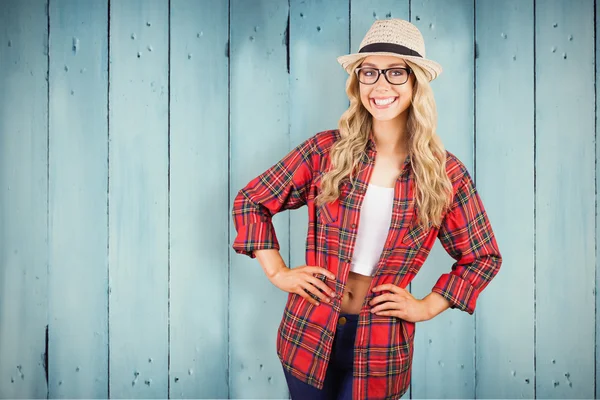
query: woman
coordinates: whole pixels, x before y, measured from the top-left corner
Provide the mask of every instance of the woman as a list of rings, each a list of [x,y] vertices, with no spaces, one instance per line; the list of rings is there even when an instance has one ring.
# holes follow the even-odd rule
[[[284,315],[278,330],[277,351],[293,399],[378,399],[401,398],[410,383],[415,323],[431,319],[448,308],[457,308],[472,314],[479,294],[499,271],[501,256],[483,205],[466,168],[456,156],[445,150],[436,132],[436,108],[429,82],[442,72],[440,65],[426,58],[422,35],[414,25],[399,19],[375,21],[361,43],[359,53],[337,58],[349,74],[346,90],[351,105],[340,119],[337,130],[321,132],[302,143],[271,168],[253,180],[239,192],[234,202],[233,213],[237,234],[233,247],[239,253],[257,258],[272,284],[289,293]],[[309,222],[306,246],[306,265],[289,269],[282,260],[271,218],[275,213],[304,206],[308,208]],[[415,299],[405,288],[419,271],[437,237],[456,262],[449,273],[443,274],[425,299]]]

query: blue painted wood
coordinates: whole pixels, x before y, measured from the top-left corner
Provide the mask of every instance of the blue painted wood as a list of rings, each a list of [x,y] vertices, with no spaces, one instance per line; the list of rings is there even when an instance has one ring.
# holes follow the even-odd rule
[[[46,1],[0,2],[0,398],[46,398],[47,388],[44,364],[46,329],[48,323],[47,306],[48,297],[47,210],[47,136],[48,132],[47,73],[47,25]]]
[[[597,162],[600,160],[600,145],[598,145],[598,139],[600,136],[598,132],[598,117],[600,100],[598,91],[596,88],[596,106],[595,110],[596,134],[595,138],[596,152],[595,156],[596,164],[595,178],[596,178],[595,194],[596,210],[596,227],[595,231],[596,245],[596,280],[594,294],[596,301],[595,324],[595,349],[594,347],[596,362],[595,367],[595,398],[600,398],[600,363],[600,323],[598,311],[600,308],[600,298],[598,294],[600,287],[600,216],[598,200],[598,194],[600,174],[600,163]],[[600,71],[597,66],[600,61],[597,49],[600,48],[600,37],[597,33],[600,27],[600,8],[595,1],[595,28],[594,32],[596,50],[595,67],[596,71],[595,82],[599,82],[600,76]]]
[[[49,344],[49,396],[73,398],[106,398],[108,394],[108,313],[107,194],[108,176],[107,151],[108,15],[108,2],[83,3],[76,0],[59,0],[50,3],[50,39],[49,103],[49,295],[48,310],[50,317]]]
[[[594,81],[594,4],[592,0],[584,0],[567,2],[547,0],[536,3],[535,15],[536,31],[536,249],[536,396],[542,398],[592,398],[594,393],[594,315],[595,221],[593,217],[595,212],[594,86],[590,83]]]
[[[501,3],[482,1],[476,2],[476,40],[478,51],[476,63],[476,185],[485,206],[503,256],[501,271],[480,297],[476,317],[476,342],[477,398],[534,398],[534,392],[534,204],[534,148],[533,1],[514,0]],[[515,230],[513,225],[504,222],[519,220],[519,228]]]
[[[371,26],[376,20],[394,18],[400,18],[406,20],[410,20],[409,9],[410,11],[409,0],[351,0],[351,53],[359,52],[360,43]]]
[[[290,126],[291,146],[293,147],[320,131],[337,128],[339,117],[347,108],[349,103],[345,91],[345,83],[348,75],[336,60],[337,57],[348,53],[349,5],[347,0],[334,0],[309,2],[294,0],[290,4]],[[290,266],[294,267],[306,264],[305,250],[308,222],[308,217],[305,207],[301,211],[290,213]]]
[[[288,0],[232,0],[230,4],[230,122],[231,148],[230,184],[232,200],[239,190],[253,178],[283,158],[290,148],[289,129],[289,81],[285,35],[288,23]],[[276,352],[276,335],[287,295],[268,281],[257,261],[231,251],[230,269],[230,301],[229,305],[230,353],[230,398],[283,398],[287,396],[287,387]],[[289,212],[276,215],[273,219],[283,259],[288,260],[289,226]],[[235,229],[231,226],[231,242],[235,236]]]
[[[170,398],[227,398],[228,336],[227,324],[228,300],[228,231],[230,215],[228,177],[228,60],[225,50],[228,39],[229,2],[185,0],[171,0],[170,123],[170,263]]]
[[[410,20],[409,9],[409,0],[404,0],[400,1],[396,0],[371,0],[367,1],[361,0],[351,0],[351,38],[350,49],[352,53],[358,52],[362,40],[369,29],[375,20],[394,18],[401,18],[406,20]],[[402,397],[402,399],[407,399],[411,398],[412,384]]]
[[[533,1],[508,3],[443,1],[291,1],[289,76],[286,57],[287,1],[234,1],[231,10],[231,146],[227,137],[227,68],[228,5],[223,2],[171,0],[171,60],[168,48],[168,1],[110,1],[110,125],[107,133],[108,2],[52,1],[49,6],[38,0],[0,1],[0,348],[0,398],[78,397],[203,397],[284,398],[288,393],[275,352],[275,336],[286,296],[268,282],[256,261],[229,252],[229,208],[236,191],[306,137],[334,126],[347,103],[343,89],[346,75],[334,58],[350,49],[354,51],[374,18],[409,17],[424,32],[429,56],[441,62],[446,71],[433,84],[439,111],[439,132],[447,148],[459,156],[475,176],[504,256],[503,270],[479,300],[476,318],[453,310],[417,327],[412,397],[518,397],[591,398],[600,394],[594,379],[599,370],[597,306],[599,244],[596,189],[600,150],[594,146],[594,34],[592,0],[536,2],[535,98],[533,91]],[[299,265],[304,257],[305,216],[298,212],[274,217],[284,259]],[[452,261],[438,244],[412,287],[416,297],[426,296],[439,275],[448,271]],[[46,326],[49,322],[49,384],[44,369]],[[474,86],[473,11],[479,47]],[[535,198],[536,260],[534,276],[532,206]],[[321,80],[308,79],[315,65],[326,72]],[[533,155],[533,100],[536,104],[536,141]],[[46,50],[50,18],[50,72]],[[228,287],[227,258],[231,257],[231,283]],[[167,107],[171,72],[171,109]],[[170,170],[168,132],[171,115]],[[512,80],[499,82],[508,73]]]
[[[438,132],[446,148],[462,160],[469,170],[473,173],[473,140],[474,136],[473,115],[474,73],[473,62],[474,12],[472,3],[459,0],[447,1],[411,2],[411,19],[424,35],[427,57],[441,63],[444,71],[432,84],[438,111]],[[448,310],[429,321],[418,324],[416,329],[413,374],[412,397],[421,398],[473,398],[475,394],[474,337],[474,317],[458,310]],[[440,275],[449,272],[454,261],[437,241],[427,261],[411,285],[411,291],[415,297],[422,298],[429,294]]]
[[[168,321],[169,314],[168,205],[168,2],[163,0],[143,1],[128,1],[111,1],[110,15],[109,170],[109,270],[110,392],[111,397],[167,398],[168,394]]]

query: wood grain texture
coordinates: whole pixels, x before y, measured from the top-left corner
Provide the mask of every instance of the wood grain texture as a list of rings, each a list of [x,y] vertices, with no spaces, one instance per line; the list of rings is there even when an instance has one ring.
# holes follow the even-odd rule
[[[230,214],[228,191],[228,60],[225,50],[228,40],[229,2],[185,0],[171,0],[170,105],[170,345],[170,398],[226,398],[228,394],[227,364],[228,360],[227,324],[228,296],[228,230]]]
[[[536,396],[542,398],[592,398],[594,394],[594,311],[595,223],[593,216],[595,211],[594,87],[591,83],[594,79],[593,0],[583,0],[567,2],[547,0],[535,2],[536,43],[536,248]]]
[[[88,2],[72,0],[0,0],[0,398],[285,398],[289,395],[274,344],[286,297],[266,279],[257,261],[236,254],[229,248],[235,234],[230,217],[232,198],[249,180],[274,164],[299,142],[321,130],[334,128],[348,103],[344,89],[347,76],[335,58],[356,50],[375,18],[410,18],[424,34],[428,56],[442,64],[445,72],[432,84],[439,112],[438,131],[446,147],[468,165],[491,221],[504,259],[500,273],[479,299],[475,317],[452,309],[417,327],[411,389],[404,398],[600,398],[599,324],[600,248],[597,194],[600,150],[597,144],[598,80],[597,59],[599,8],[595,0],[396,0],[230,0],[119,0]],[[303,265],[306,228],[305,209],[274,217],[282,255],[291,266]],[[440,275],[449,271],[453,261],[437,243],[411,288],[415,297],[424,298]]]
[[[289,9],[287,0],[232,0],[230,15],[230,127],[231,143],[230,185],[232,197],[253,178],[283,158],[290,148],[289,129],[289,78],[287,66],[286,31],[288,25]],[[280,363],[276,353],[276,335],[287,295],[268,281],[257,261],[231,251],[229,320],[230,338],[230,398],[283,398],[287,396],[287,387]],[[274,226],[281,248],[282,257],[287,261],[289,253],[289,212],[274,216]],[[235,230],[232,225],[230,241],[234,241]]]
[[[108,264],[107,244],[108,134],[107,111],[108,61],[108,1],[87,4],[74,0],[59,0],[50,3],[50,37],[49,104],[49,299],[48,307],[50,316],[49,345],[49,396],[75,398],[108,397]]]
[[[600,299],[598,292],[600,289],[600,214],[598,196],[600,181],[600,163],[597,161],[600,160],[600,145],[598,144],[599,132],[598,118],[600,99],[598,90],[596,87],[595,121],[596,125],[595,140],[596,151],[595,156],[596,167],[595,174],[595,201],[596,225],[595,229],[596,259],[595,271],[596,277],[594,296],[596,301],[595,306],[595,349],[595,377],[594,384],[595,398],[600,398],[600,319],[599,321]],[[597,34],[600,27],[600,9],[596,0],[594,5],[595,15],[595,25],[594,29],[595,47],[595,82],[598,82],[600,78],[600,70],[597,65],[600,61],[598,50],[600,47],[600,35]]]
[[[0,398],[45,398],[47,394],[46,372],[44,366],[46,351],[46,328],[48,324],[48,279],[47,170],[48,114],[47,53],[48,21],[45,1],[27,0],[16,2],[3,2],[0,6]]]
[[[161,0],[146,1],[112,0],[110,9],[109,182],[109,280],[110,300],[109,304],[110,354],[110,397],[127,397],[166,398],[168,394],[168,303],[169,273],[168,250],[168,31],[168,2]]]
[[[534,151],[533,1],[506,1],[503,6],[481,0],[476,3],[476,40],[478,51],[476,63],[476,185],[483,201],[503,256],[501,271],[480,297],[476,317],[476,344],[477,398],[533,398],[534,392]],[[504,221],[519,220],[519,230]]]
[[[458,0],[454,1],[411,1],[411,20],[420,30],[424,36],[427,57],[439,62],[443,68],[443,73],[431,84],[436,100],[438,115],[437,131],[447,149],[453,153],[466,165],[470,172],[474,173],[474,128],[473,124],[474,102],[474,45],[474,11],[472,2]],[[416,328],[412,391],[412,398],[473,398],[475,394],[474,344],[475,340],[474,317],[458,310],[448,310],[432,320],[419,324]],[[449,272],[454,260],[448,256],[438,241],[432,250],[427,261],[411,285],[411,293],[419,299],[429,294],[440,275]]]

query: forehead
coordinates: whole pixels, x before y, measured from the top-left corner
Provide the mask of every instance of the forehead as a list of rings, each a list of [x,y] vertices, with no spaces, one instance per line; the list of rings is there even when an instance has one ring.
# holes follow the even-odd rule
[[[400,58],[392,56],[380,55],[373,55],[365,58],[361,64],[361,66],[369,66],[382,68],[386,68],[394,66],[406,66],[405,61]]]

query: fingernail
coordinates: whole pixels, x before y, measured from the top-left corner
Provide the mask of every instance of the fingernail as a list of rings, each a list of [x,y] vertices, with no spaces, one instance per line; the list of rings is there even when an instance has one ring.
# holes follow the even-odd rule
[[[333,297],[335,297],[335,292],[330,292],[330,296]]]
[[[324,299],[325,302],[329,302],[329,299],[327,298]]]

